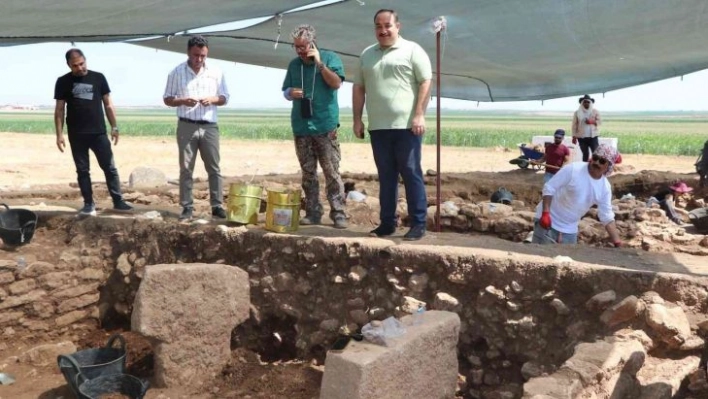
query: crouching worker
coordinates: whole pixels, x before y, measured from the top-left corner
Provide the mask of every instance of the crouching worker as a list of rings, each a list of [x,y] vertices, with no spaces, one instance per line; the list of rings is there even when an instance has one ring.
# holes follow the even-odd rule
[[[646,205],[650,206],[654,203],[658,203],[661,209],[665,211],[667,217],[676,224],[682,225],[683,221],[681,216],[676,208],[676,200],[684,194],[689,193],[693,190],[692,188],[687,186],[684,182],[677,182],[677,183],[666,188],[662,189],[651,197]]]
[[[542,201],[537,207],[532,242],[540,244],[556,243],[561,244],[577,244],[577,239],[579,222],[592,206],[597,205],[599,220],[605,227],[614,246],[619,248],[622,244],[615,222],[615,215],[613,211],[611,202],[612,196],[611,186],[607,178],[611,174],[618,155],[616,150],[606,145],[600,145],[593,154],[589,162],[576,162],[562,168],[544,185],[542,193],[543,197]]]

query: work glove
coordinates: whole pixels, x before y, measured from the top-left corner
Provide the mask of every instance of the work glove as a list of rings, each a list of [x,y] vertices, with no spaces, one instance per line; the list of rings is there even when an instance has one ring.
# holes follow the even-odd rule
[[[551,219],[550,212],[546,211],[544,211],[539,221],[539,225],[543,228],[547,230],[551,228]]]
[[[577,145],[578,144],[578,140],[577,137],[573,137],[572,139],[572,143]]]

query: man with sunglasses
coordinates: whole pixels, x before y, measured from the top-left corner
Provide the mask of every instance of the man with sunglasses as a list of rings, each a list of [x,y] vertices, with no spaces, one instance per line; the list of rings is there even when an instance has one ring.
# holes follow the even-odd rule
[[[594,153],[599,145],[599,126],[601,123],[601,118],[599,112],[594,107],[595,99],[586,94],[579,99],[580,106],[574,114],[572,125],[573,143],[579,145],[583,155],[583,162],[588,162],[590,149]]]
[[[614,246],[619,248],[622,244],[615,222],[615,215],[612,209],[612,195],[611,186],[607,178],[612,172],[619,155],[616,149],[603,144],[599,146],[593,154],[590,162],[577,162],[566,166],[559,170],[557,174],[544,185],[542,193],[543,199],[537,207],[532,242],[540,244],[577,244],[578,226],[581,219],[591,207],[597,205],[598,209],[598,218],[605,228]]]
[[[296,154],[302,170],[302,187],[305,194],[305,217],[300,220],[301,225],[320,225],[323,212],[319,197],[319,181],[317,175],[318,161],[325,177],[326,196],[330,205],[330,217],[335,228],[348,228],[344,207],[345,200],[343,183],[339,171],[341,156],[340,148],[337,138],[337,130],[339,126],[339,110],[337,93],[345,78],[343,63],[337,53],[318,49],[316,45],[316,30],[310,25],[299,25],[291,34],[294,48],[298,56],[289,63],[282,87],[285,98],[293,103],[291,114],[291,124],[294,135]]]

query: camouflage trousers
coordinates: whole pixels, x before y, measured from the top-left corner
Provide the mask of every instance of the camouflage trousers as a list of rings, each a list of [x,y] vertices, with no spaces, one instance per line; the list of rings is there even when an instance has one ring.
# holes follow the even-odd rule
[[[296,154],[302,171],[302,188],[305,194],[305,210],[308,217],[322,218],[323,210],[319,196],[319,182],[317,172],[318,161],[322,169],[325,181],[326,196],[331,208],[329,217],[333,219],[335,215],[344,213],[344,193],[343,182],[339,173],[339,165],[341,158],[340,146],[336,137],[336,129],[328,133],[305,136],[295,136],[295,142]]]

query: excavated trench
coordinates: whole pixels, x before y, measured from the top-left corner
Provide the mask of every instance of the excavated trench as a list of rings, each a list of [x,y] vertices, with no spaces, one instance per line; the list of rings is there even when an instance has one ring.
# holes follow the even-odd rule
[[[17,254],[28,257],[29,267],[21,272],[14,270],[13,282],[0,284],[5,293],[0,304],[18,303],[8,309],[17,317],[0,319],[0,327],[29,340],[64,334],[74,325],[89,325],[94,318],[103,327],[128,326],[132,304],[145,268],[150,265],[200,262],[232,265],[248,272],[251,286],[251,318],[232,332],[232,347],[257,351],[263,360],[316,359],[320,364],[342,325],[354,331],[370,320],[402,315],[422,300],[428,308],[457,312],[462,320],[459,345],[460,398],[521,398],[526,380],[556,375],[582,342],[597,342],[628,331],[644,331],[653,344],[646,346],[646,359],[681,359],[701,356],[703,345],[680,348],[665,333],[649,327],[645,315],[649,306],[661,302],[669,308],[680,308],[690,326],[691,340],[705,333],[699,327],[708,317],[708,278],[615,267],[609,262],[599,265],[569,260],[554,260],[539,247],[518,244],[518,253],[502,244],[502,240],[460,246],[443,234],[431,245],[406,245],[396,240],[362,238],[363,234],[355,231],[337,232],[324,228],[300,231],[295,235],[281,235],[254,228],[175,223],[127,218],[96,218],[79,221],[69,216],[42,214],[34,244],[0,256],[0,273],[11,270]],[[622,362],[595,382],[582,381],[583,393],[595,390],[624,366]],[[688,376],[698,370],[698,362],[678,377],[683,385],[671,394],[687,397]],[[600,304],[590,301],[596,294],[614,292]],[[612,250],[589,247],[600,260]],[[633,391],[628,398],[644,385],[635,374]],[[627,252],[621,263],[631,264],[637,256]],[[28,291],[13,289],[11,284],[31,285]],[[625,301],[632,296],[636,301],[628,308]],[[39,304],[46,304],[54,311],[43,311]],[[43,250],[30,253],[32,246],[40,246]],[[30,295],[34,301],[16,300]]]

